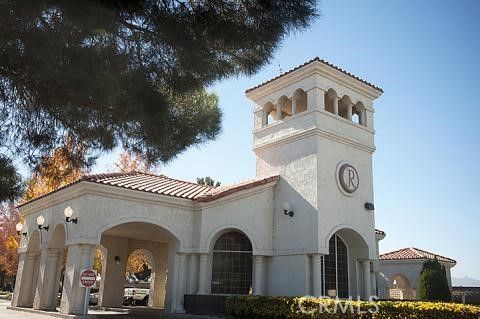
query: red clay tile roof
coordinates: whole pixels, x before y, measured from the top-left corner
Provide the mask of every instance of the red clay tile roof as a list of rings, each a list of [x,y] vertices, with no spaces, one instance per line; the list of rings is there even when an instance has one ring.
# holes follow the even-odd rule
[[[186,181],[170,178],[164,175],[158,175],[140,172],[130,172],[128,173],[113,173],[86,175],[73,182],[41,196],[20,204],[18,207],[20,207],[56,192],[60,190],[81,182],[88,182],[123,188],[151,193],[204,202],[209,202],[236,192],[279,180],[279,176],[274,176],[261,179],[250,180],[235,184],[215,188],[210,186],[202,185]]]
[[[411,248],[406,248],[382,254],[379,257],[380,260],[405,260],[428,259],[434,259],[435,257],[440,261],[451,263],[456,263],[456,261],[447,257],[428,252],[417,248],[409,247]]]
[[[273,78],[258,85],[254,87],[250,88],[245,91],[245,93],[247,93],[265,85],[278,79],[297,70],[310,64],[315,62],[319,62],[330,67],[347,75],[373,88],[383,93],[383,89],[377,86],[350,73],[343,69],[324,60],[319,58],[320,57],[316,57],[311,60],[306,62],[303,64],[283,73],[278,76]]]
[[[387,234],[383,231],[378,229],[375,229],[375,234],[381,235],[385,235]]]

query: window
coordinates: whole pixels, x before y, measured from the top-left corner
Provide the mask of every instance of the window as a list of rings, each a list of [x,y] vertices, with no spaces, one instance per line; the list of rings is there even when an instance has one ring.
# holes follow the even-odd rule
[[[329,254],[324,256],[323,255],[322,266],[323,273],[322,274],[324,286],[323,295],[328,295],[328,290],[336,290],[338,298],[348,298],[348,260],[347,247],[341,238],[336,234],[329,240]]]
[[[237,231],[234,231],[223,234],[215,243],[213,251],[212,275],[211,292],[215,294],[249,294],[252,286],[252,246],[250,240],[243,234]]]

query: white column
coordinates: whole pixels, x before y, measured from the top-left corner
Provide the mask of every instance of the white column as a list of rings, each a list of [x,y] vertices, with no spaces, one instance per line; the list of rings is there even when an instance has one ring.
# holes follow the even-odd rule
[[[263,281],[264,273],[263,275],[264,261],[264,256],[263,256],[258,255],[254,256],[254,277],[253,294],[258,295],[262,295],[263,293]]]
[[[362,260],[363,268],[363,273],[364,293],[364,299],[367,300],[370,298],[371,294],[371,280],[370,275],[371,277],[370,268],[370,260],[364,260],[363,262]]]
[[[186,293],[189,294],[195,294],[198,290],[198,274],[199,264],[198,266],[199,255],[197,254],[190,254],[189,257],[189,263],[188,261],[189,268],[188,275],[187,288]]]
[[[84,315],[84,311],[86,288],[80,287],[79,278],[80,280],[80,272],[84,269],[93,269],[93,262],[96,246],[88,244],[77,244],[68,246],[67,262],[66,263],[64,281],[60,309],[60,313],[65,314],[69,314]]]
[[[338,102],[339,102],[337,98],[335,96],[333,99],[333,104],[334,114],[337,115],[339,114],[338,107]]]
[[[128,252],[128,238],[106,236],[102,236],[102,245],[106,249],[102,252],[104,260],[102,270],[98,305],[102,307],[120,307],[123,305],[124,287],[126,267],[129,255]],[[152,298],[149,298],[149,303]]]
[[[297,99],[294,95],[292,98],[292,115],[296,114],[297,112]]]
[[[38,268],[40,256],[39,252],[32,253],[28,252],[19,253],[19,261],[17,271],[15,286],[11,304],[15,307],[29,307],[33,306],[34,296],[36,288],[37,279],[38,275]]]
[[[352,112],[353,106],[350,102],[347,106],[347,119],[351,121],[352,119]]]
[[[199,273],[198,290],[197,294],[206,294],[207,292],[207,276],[208,258],[208,254],[204,253],[201,253],[199,259]]]
[[[376,297],[377,293],[377,289],[376,278],[377,273],[373,272],[371,272],[371,295],[375,295]]]
[[[278,120],[282,120],[282,109],[283,103],[281,103],[279,102],[281,101],[277,102],[276,107],[276,119]]]
[[[59,283],[59,278],[58,274],[61,263],[62,249],[57,249],[50,248],[46,249],[43,249],[41,253],[40,264],[40,270],[38,275],[38,279],[33,308],[35,309],[48,310],[55,310],[56,308]]]
[[[325,109],[324,102],[324,91],[319,88],[315,87],[306,92],[307,94],[307,110],[309,111],[315,109]]]
[[[312,264],[312,282],[313,280],[312,288],[312,292],[315,297],[323,296],[322,295],[322,268],[321,259],[322,255],[320,254],[316,254],[314,255],[313,255],[311,260]]]
[[[175,312],[180,313],[185,313],[184,304],[184,297],[186,289],[186,254],[182,253],[177,253],[178,266],[177,289],[177,300],[176,298],[177,303]]]
[[[361,125],[366,126],[366,112],[365,107],[361,112],[359,116],[359,121]]]

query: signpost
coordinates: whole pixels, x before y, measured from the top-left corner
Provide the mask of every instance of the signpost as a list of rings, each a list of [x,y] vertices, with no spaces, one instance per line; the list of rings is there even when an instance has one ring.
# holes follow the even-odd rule
[[[84,287],[85,289],[85,295],[84,310],[83,314],[86,315],[88,314],[89,294],[90,288],[94,286],[96,282],[96,271],[91,269],[85,269],[80,272],[80,277],[79,281],[80,283],[80,287]]]

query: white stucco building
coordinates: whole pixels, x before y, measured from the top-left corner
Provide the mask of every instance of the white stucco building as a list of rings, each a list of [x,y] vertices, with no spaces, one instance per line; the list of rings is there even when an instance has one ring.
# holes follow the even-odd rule
[[[389,252],[379,255],[379,261],[378,292],[379,296],[383,299],[390,299],[413,300],[418,299],[418,294],[420,283],[420,276],[425,262],[429,260],[437,259],[441,265],[445,266],[446,275],[450,290],[452,290],[451,269],[456,265],[456,261],[450,258],[436,254],[421,249],[410,247]]]
[[[382,94],[381,89],[316,57],[315,59],[245,92],[253,105],[253,150],[256,155],[256,176],[251,180],[233,185],[212,188],[166,177],[141,173],[90,175],[47,195],[24,204],[19,208],[25,217],[16,285],[12,306],[47,310],[55,308],[61,272],[63,254],[67,253],[60,308],[60,313],[77,314],[82,312],[85,290],[79,286],[79,271],[92,266],[94,250],[100,246],[105,256],[100,294],[100,306],[121,307],[126,260],[134,249],[145,249],[152,253],[154,261],[150,305],[174,312],[184,312],[184,295],[262,294],[269,295],[336,295],[340,297],[359,296],[365,299],[376,294],[376,274],[378,270],[378,241],[384,235],[375,231],[372,156],[374,152],[374,100]],[[70,206],[78,223],[67,222],[63,212]],[[41,215],[44,220],[41,230],[36,223]]]

